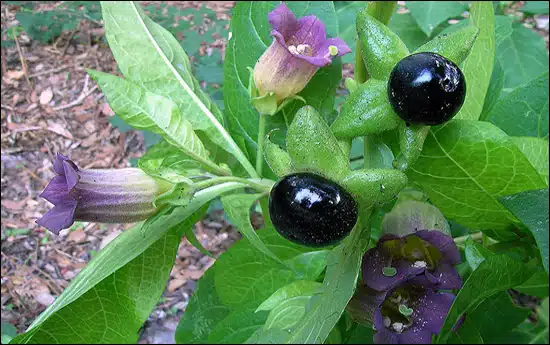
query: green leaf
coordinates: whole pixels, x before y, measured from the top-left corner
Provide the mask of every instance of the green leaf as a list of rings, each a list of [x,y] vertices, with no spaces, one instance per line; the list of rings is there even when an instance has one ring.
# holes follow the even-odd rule
[[[410,10],[412,15],[422,30],[430,37],[435,28],[445,21],[452,18],[459,17],[468,8],[463,4],[456,1],[411,1],[406,3],[407,8]]]
[[[178,344],[193,344],[206,343],[211,332],[217,324],[227,316],[231,311],[229,308],[222,304],[216,292],[214,285],[214,273],[216,265],[208,269],[198,282],[197,287],[191,298],[183,316],[180,320],[175,335],[175,339]]]
[[[169,143],[177,147],[189,157],[197,161],[210,170],[222,174],[228,173],[209,159],[209,153],[193,130],[191,123],[184,118],[175,103],[166,98],[149,92],[137,85],[116,76],[96,71],[87,71],[98,84],[105,94],[113,111],[130,125],[138,129],[148,129],[163,136]]]
[[[304,279],[313,280],[317,278],[299,276],[300,272],[295,273],[287,267],[269,257],[252,246],[249,241],[242,240],[234,245],[217,260],[215,279],[216,290],[223,304],[235,310],[242,308],[255,308],[279,288],[297,279]],[[311,250],[284,239],[272,228],[268,228],[257,231],[258,235],[263,243],[282,261],[286,261]]]
[[[359,11],[367,6],[364,2],[358,1],[349,1],[344,5],[336,9],[336,13],[338,18],[338,24],[339,30],[338,37],[344,40],[349,47],[352,48],[352,52],[343,56],[341,61],[344,63],[353,63],[355,58],[355,52],[353,48],[356,44],[357,34],[356,29],[354,24],[355,22],[356,16]]]
[[[482,113],[479,120],[485,121],[492,110],[499,100],[504,84],[504,71],[498,59],[495,59],[492,73],[483,108]]]
[[[396,198],[398,193],[407,186],[407,176],[401,171],[394,169],[374,169],[369,168],[351,171],[342,181],[342,186],[358,200],[362,202],[364,207],[371,207],[383,204]]]
[[[373,344],[373,340],[374,332],[372,325],[370,326],[365,326],[358,323],[345,343],[346,344]]]
[[[544,139],[532,137],[511,137],[511,139],[524,154],[546,183],[548,186],[549,178],[549,148],[548,141]]]
[[[327,269],[323,283],[323,289],[303,318],[298,322],[293,333],[279,343],[323,343],[339,319],[354,293],[363,254],[368,243],[370,226],[369,227],[370,210],[364,210],[360,215],[360,220],[352,232],[342,243],[332,250],[328,258]]]
[[[396,12],[392,17],[390,22],[388,26],[394,32],[401,38],[406,45],[408,47],[409,51],[413,51],[428,41],[428,37],[417,24],[413,17],[410,13],[402,13]]]
[[[505,254],[500,254],[489,257],[479,265],[477,269],[470,275],[457,295],[441,329],[440,333],[435,342],[436,343],[443,343],[446,338],[450,335],[451,328],[455,325],[461,315],[465,313],[467,318],[476,306],[498,293],[522,284],[533,274],[533,268],[515,260]]]
[[[232,135],[246,153],[251,161],[256,161],[259,114],[250,104],[250,99],[248,91],[249,75],[248,67],[253,68],[259,58],[273,41],[269,34],[271,29],[267,17],[269,12],[274,9],[279,2],[238,2],[233,10],[231,25],[232,36],[228,43],[224,64],[224,92],[225,108]],[[329,119],[333,114],[335,90],[341,79],[341,66],[340,59],[335,59],[332,64],[319,70],[305,88],[299,95],[306,99],[307,103],[317,109],[325,119]],[[308,15],[316,15],[326,26],[327,35],[332,38],[338,35],[338,25],[333,3],[324,1],[314,2],[305,1],[303,2],[287,2],[289,7],[297,17]],[[275,115],[267,118],[266,129],[267,134],[274,128],[282,129],[274,133],[272,139],[275,144],[284,145],[284,140],[286,129],[293,119],[294,114],[304,103],[296,101],[287,108]],[[270,172],[269,167],[264,167],[264,171]],[[268,175],[264,177],[276,177]]]
[[[542,269],[540,269],[528,280],[523,284],[519,286],[514,288],[516,290],[522,293],[542,298],[548,297],[549,293],[549,274]]]
[[[494,253],[480,244],[474,242],[470,237],[466,243],[464,251],[465,257],[467,262],[472,270],[476,270],[481,263],[488,257],[494,255]]]
[[[381,140],[380,136],[372,134],[364,137],[365,142],[363,146],[364,146],[364,166],[367,168],[374,168],[389,169],[393,168],[393,162],[395,158],[390,148]]]
[[[528,83],[517,88],[499,101],[488,115],[487,120],[491,122],[499,127],[508,134],[512,136],[531,136],[535,137],[548,138],[549,116],[548,96],[549,80],[549,72],[547,71]]]
[[[266,161],[270,168],[277,176],[281,177],[290,174],[293,170],[292,161],[288,153],[281,148],[276,144],[271,142],[269,135],[265,137],[264,146],[264,156]]]
[[[359,12],[357,16],[356,27],[363,60],[369,74],[373,78],[381,80],[387,80],[394,66],[402,59],[408,55],[409,51],[401,39],[385,25],[368,14],[368,9],[365,9]]]
[[[512,195],[504,196],[499,199],[502,204],[528,228],[533,235],[540,251],[543,265],[548,273],[549,267],[549,214],[549,193],[548,188],[538,190],[528,191]]]
[[[325,268],[327,264],[327,258],[330,252],[330,251],[325,249],[323,250],[311,251],[300,254],[293,257],[285,261],[285,265],[286,265],[298,273],[299,278],[313,280],[317,279],[322,272]]]
[[[246,309],[244,310],[235,310],[228,315],[215,326],[208,338],[208,343],[215,344],[237,344],[244,343],[249,338],[266,323],[267,312],[254,313],[254,309]]]
[[[495,58],[499,60],[504,70],[505,75],[504,90],[511,90],[530,81],[539,76],[541,72],[548,70],[549,66],[548,61],[548,55],[544,41],[537,33],[530,29],[524,27],[522,23],[514,23],[513,18],[505,16],[496,16],[495,27],[496,42],[497,46]]]
[[[311,296],[317,293],[322,284],[317,282],[311,281],[302,280],[298,280],[291,283],[280,288],[276,291],[259,306],[256,310],[257,311],[265,310],[266,311],[272,310],[278,306],[282,302],[286,300],[301,296]]]
[[[268,330],[272,328],[286,330],[291,330],[308,310],[308,305],[313,298],[321,290],[322,284],[317,282],[300,280],[284,286],[278,290],[258,307],[256,312],[263,310],[270,310],[269,314],[263,329]]]
[[[138,341],[138,332],[161,296],[173,265],[178,245],[185,228],[190,227],[200,219],[200,215],[191,215],[179,224],[169,229],[157,228],[157,234],[150,233],[143,237],[139,225],[124,232],[97,255],[53,304],[33,322],[27,332],[14,339],[11,343],[72,343],[76,342],[87,343],[129,343]]]
[[[101,1],[107,40],[120,69],[125,78],[152,93],[161,95],[173,101],[180,110],[181,116],[192,124],[195,129],[204,132],[210,140],[234,156],[252,176],[256,176],[254,169],[223,126],[223,116],[217,108],[200,89],[198,83],[191,74],[189,59],[176,39],[166,30],[144,15],[142,9],[133,2],[127,2]]]
[[[200,165],[197,161],[184,154],[180,149],[163,140],[157,144],[150,147],[145,154],[139,160],[138,166],[148,174],[155,177],[161,178],[173,183],[192,183],[191,177],[200,175],[202,172]]]
[[[282,264],[284,263],[274,254],[270,251],[262,241],[253,228],[250,219],[250,210],[257,200],[262,197],[262,194],[233,194],[221,197],[221,201],[223,205],[226,214],[236,227],[250,242],[256,249]]]
[[[478,2],[473,2],[470,12],[470,24],[478,28],[479,33],[470,53],[463,63],[462,68],[465,78],[467,86],[464,104],[455,118],[460,119],[478,120],[482,112],[493,69],[495,58],[495,19],[494,10],[491,2],[485,1]]]
[[[342,106],[340,114],[336,119],[331,126],[331,130],[337,138],[351,138],[371,134],[375,134],[395,128],[402,121],[394,111],[388,100],[387,93],[387,81],[373,79],[369,79],[366,83],[360,85],[357,90],[351,94]]]
[[[487,299],[476,308],[473,312],[467,313],[465,321],[456,332],[453,333],[448,343],[459,344],[465,343],[496,344],[510,343],[508,341],[510,334],[519,324],[525,320],[530,313],[530,309],[516,307],[507,292],[501,292]]]
[[[530,14],[548,14],[549,12],[549,3],[546,1],[526,1],[524,5],[523,6],[519,8],[519,11]]]
[[[500,236],[507,236],[512,225],[518,221],[498,202],[498,197],[531,189],[544,188],[545,184],[536,171],[514,143],[501,130],[489,123],[476,121],[454,120],[442,126],[432,127],[424,144],[424,149],[415,165],[407,173],[410,181],[419,183],[428,194],[432,203],[438,207],[446,217],[473,230],[494,229]]]
[[[342,151],[336,139],[325,121],[313,107],[309,106],[303,106],[297,113],[288,130],[287,138],[287,150],[296,169],[315,172],[336,181],[341,180],[350,170],[348,157]]]
[[[1,325],[1,344],[8,344],[17,334],[17,329],[11,323],[3,322],[2,320]]]
[[[475,43],[480,29],[470,26],[447,35],[445,34],[437,36],[414,51],[414,53],[425,52],[432,52],[443,56],[452,61],[459,66],[468,56],[472,47]]]
[[[442,213],[434,206],[428,203],[415,200],[405,200],[397,203],[392,210],[384,215],[381,225],[381,234],[390,234],[401,237],[410,234],[412,229],[424,229],[437,230],[450,236],[450,228],[448,223]]]

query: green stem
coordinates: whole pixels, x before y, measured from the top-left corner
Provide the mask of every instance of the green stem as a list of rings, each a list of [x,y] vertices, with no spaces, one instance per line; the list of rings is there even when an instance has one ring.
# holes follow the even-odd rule
[[[483,233],[481,232],[476,232],[478,233],[469,234],[467,235],[454,238],[454,242],[458,244],[465,242],[470,236],[474,241],[482,239],[483,235]]]
[[[227,182],[239,182],[247,185],[261,192],[269,192],[271,188],[271,185],[259,183],[252,180],[233,176],[225,176],[223,177],[218,177],[210,179],[193,184],[193,187],[197,189],[197,190],[206,188],[215,185]],[[267,181],[269,180],[264,180]]]
[[[263,162],[264,161],[263,154],[263,149],[265,137],[266,117],[268,115],[264,115],[260,114],[259,125],[258,136],[257,141],[258,145],[256,161],[256,170],[257,174],[261,177],[262,176]]]
[[[368,75],[367,70],[362,58],[361,48],[361,44],[359,40],[357,40],[356,45],[356,53],[354,71],[354,78],[357,83],[360,84],[364,83],[368,78]]]
[[[262,209],[262,214],[264,222],[264,228],[272,227],[272,223],[270,218],[268,201],[268,197],[263,197],[258,201],[260,201],[261,211]]]

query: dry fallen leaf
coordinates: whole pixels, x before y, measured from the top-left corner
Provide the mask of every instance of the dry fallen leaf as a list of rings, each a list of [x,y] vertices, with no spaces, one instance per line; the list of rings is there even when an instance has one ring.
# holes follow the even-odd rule
[[[10,79],[13,80],[17,80],[21,79],[24,75],[25,74],[24,71],[14,70],[15,71],[10,70],[6,72],[5,76]]]
[[[76,243],[82,243],[86,241],[87,239],[87,234],[82,230],[78,230],[70,232],[67,238],[67,241],[72,241]]]
[[[73,139],[73,137],[71,133],[62,125],[58,123],[52,121],[48,121],[48,125],[47,129],[50,131],[65,137],[69,139]]]
[[[55,297],[49,293],[43,292],[42,292],[35,297],[35,300],[39,303],[45,306],[49,306],[50,305],[55,301]]]
[[[187,279],[183,278],[175,278],[177,279],[173,279],[168,283],[167,290],[168,292],[172,292],[174,291],[185,284],[187,281]]]
[[[45,105],[49,103],[53,98],[53,92],[51,88],[47,88],[46,90],[42,91],[41,95],[40,93],[39,101],[41,105]]]

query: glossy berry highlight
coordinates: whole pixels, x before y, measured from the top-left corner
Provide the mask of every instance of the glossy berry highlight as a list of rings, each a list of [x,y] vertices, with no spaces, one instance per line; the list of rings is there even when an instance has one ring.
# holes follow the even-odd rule
[[[408,124],[439,125],[448,121],[457,114],[464,102],[466,91],[466,83],[463,73],[456,64],[440,55],[433,53],[424,52],[410,55],[399,61],[390,74],[388,85],[388,98],[395,112]]]
[[[337,243],[349,234],[355,225],[358,216],[357,203],[349,193],[337,184],[321,176],[310,173],[295,173],[284,177],[274,185],[270,193],[269,208],[271,220],[275,228],[284,238],[301,245],[313,247],[322,247]]]

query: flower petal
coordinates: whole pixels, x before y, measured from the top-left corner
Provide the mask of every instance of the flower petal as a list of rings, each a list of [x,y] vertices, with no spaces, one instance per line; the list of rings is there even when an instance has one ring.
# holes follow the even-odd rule
[[[64,173],[63,162],[69,160],[68,157],[67,157],[62,154],[58,153],[57,152],[56,157],[53,163],[53,168],[55,172],[59,175],[63,175]]]
[[[374,315],[374,321],[373,323],[377,332],[374,336],[374,344],[399,344],[399,335],[391,331],[383,325],[383,317],[379,308]]]
[[[42,217],[36,221],[37,224],[48,229],[50,231],[57,235],[63,229],[70,227],[74,222],[74,213],[77,205],[77,201],[73,199],[67,198],[62,203],[58,204],[50,210]]]
[[[67,192],[67,188],[66,177],[57,175],[53,178],[44,190],[39,196],[45,199],[51,203],[56,205],[69,196]]]
[[[393,276],[385,276],[383,273],[384,267],[389,266],[391,256],[382,247],[376,247],[369,250],[363,258],[363,264],[362,268],[364,281],[367,286],[378,291],[385,291],[391,289],[404,282],[410,278],[422,273],[425,271],[425,267],[416,267],[413,262],[406,260],[397,260],[392,262],[391,266],[395,268],[398,272]]]
[[[269,12],[268,16],[268,20],[273,30],[271,33],[273,36],[275,32],[280,35],[283,40],[289,39],[293,33],[297,30],[298,22],[296,17],[292,11],[288,7],[285,3],[280,3],[273,11]]]
[[[424,296],[418,298],[414,306],[414,312],[413,317],[416,325],[422,325],[422,328],[428,330],[433,333],[438,333],[443,325],[448,312],[453,302],[455,297],[453,294],[442,292],[437,293],[430,289],[426,289]]]
[[[63,162],[64,174],[66,178],[67,186],[67,192],[70,192],[76,185],[80,179],[80,177],[75,166],[73,162],[69,160]]]
[[[432,340],[432,334],[429,330],[417,328],[413,326],[408,330],[399,335],[399,342],[402,344],[431,344]]]
[[[342,56],[351,52],[351,50],[347,44],[346,45],[345,41],[340,38],[330,38],[325,41],[325,43],[321,49],[325,55],[329,52],[329,47],[331,46],[335,46],[338,50],[337,56]]]
[[[461,262],[461,257],[457,247],[452,238],[452,237],[445,234],[439,231],[435,230],[420,230],[415,233],[415,235],[437,248],[443,254],[444,260],[454,265],[455,265]]]
[[[426,271],[425,274],[428,280],[432,283],[437,286],[438,289],[450,290],[457,289],[461,289],[463,281],[461,277],[458,273],[456,269],[448,262],[440,262],[437,266],[433,272]]]
[[[289,40],[287,40],[287,44],[297,46],[301,44],[306,44],[310,46],[313,54],[313,56],[323,56],[319,54],[320,48],[325,44],[326,36],[325,24],[314,15],[301,17],[298,21],[297,29]]]

